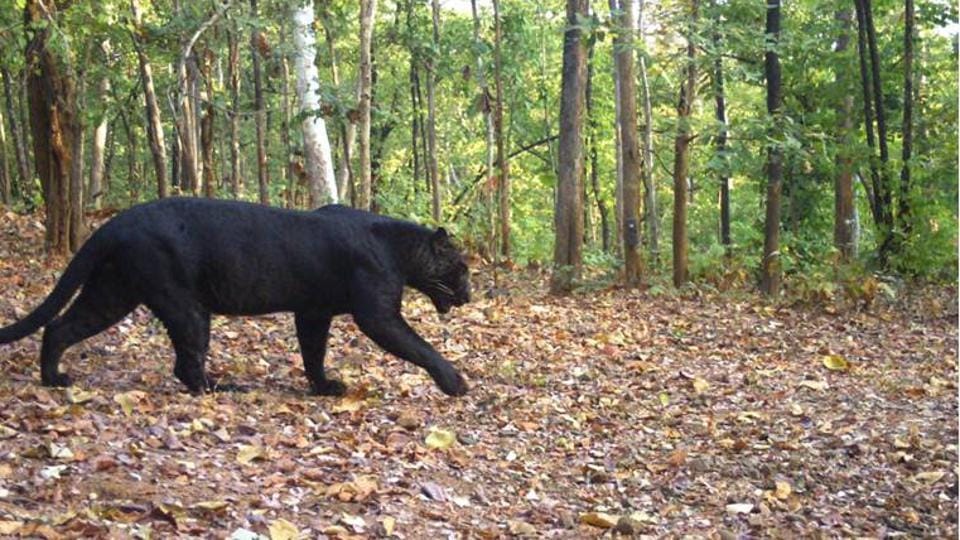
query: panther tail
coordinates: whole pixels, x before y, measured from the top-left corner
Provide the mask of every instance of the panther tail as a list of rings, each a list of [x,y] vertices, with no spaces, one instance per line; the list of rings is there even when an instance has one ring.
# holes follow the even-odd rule
[[[9,343],[30,335],[53,319],[73,297],[75,293],[90,275],[102,257],[104,251],[103,238],[94,234],[81,248],[70,262],[51,293],[38,307],[23,319],[5,327],[0,328],[0,344]]]

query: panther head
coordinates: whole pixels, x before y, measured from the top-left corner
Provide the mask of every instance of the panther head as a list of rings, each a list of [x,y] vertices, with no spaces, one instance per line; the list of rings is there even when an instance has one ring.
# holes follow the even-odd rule
[[[452,307],[466,304],[470,299],[470,290],[469,271],[461,251],[452,241],[445,229],[439,228],[429,236],[427,253],[422,262],[421,274],[415,287],[427,295],[431,300],[438,312],[442,314],[449,312]]]

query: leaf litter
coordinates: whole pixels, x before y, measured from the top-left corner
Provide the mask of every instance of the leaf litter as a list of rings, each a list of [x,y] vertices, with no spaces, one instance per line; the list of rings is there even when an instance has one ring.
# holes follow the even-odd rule
[[[477,299],[441,322],[421,296],[409,294],[403,310],[413,326],[466,374],[472,391],[462,399],[445,398],[423,372],[379,350],[346,317],[334,322],[327,366],[352,389],[344,398],[309,397],[289,315],[214,320],[209,367],[215,377],[247,387],[248,392],[190,396],[172,375],[172,354],[161,326],[142,308],[108,331],[69,350],[62,363],[77,383],[67,391],[38,385],[39,334],[0,349],[0,534],[49,538],[120,536],[215,536],[225,538],[397,537],[402,538],[535,536],[577,538],[608,535],[779,536],[957,536],[957,365],[956,290],[938,290],[901,304],[860,311],[770,306],[755,298],[699,294],[667,297],[613,288],[559,299],[546,296],[544,275],[518,270],[500,285],[511,294]],[[0,248],[0,320],[8,322],[32,309],[49,291],[64,261],[47,261],[41,253],[42,233],[34,218],[1,215]]]

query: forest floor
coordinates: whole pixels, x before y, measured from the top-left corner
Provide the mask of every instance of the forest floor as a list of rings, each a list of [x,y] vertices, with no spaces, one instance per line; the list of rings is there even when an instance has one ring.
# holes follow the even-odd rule
[[[62,365],[77,381],[71,390],[43,388],[38,383],[39,334],[0,349],[0,536],[69,537],[153,537],[186,536],[252,538],[384,537],[417,538],[534,536],[584,538],[627,534],[641,536],[886,536],[957,537],[958,529],[957,291],[928,290],[867,309],[775,306],[747,293],[662,295],[605,288],[564,298],[548,297],[538,274],[518,272],[506,278],[510,294],[487,300],[481,295],[442,321],[419,294],[409,293],[404,310],[412,325],[467,375],[472,390],[463,398],[447,398],[422,371],[379,350],[346,318],[336,321],[327,364],[352,390],[345,398],[309,397],[289,315],[214,320],[209,371],[249,390],[194,397],[172,376],[172,352],[161,326],[142,308],[114,328],[69,350]],[[42,257],[42,228],[36,219],[0,213],[0,323],[22,317],[48,293],[63,263]]]

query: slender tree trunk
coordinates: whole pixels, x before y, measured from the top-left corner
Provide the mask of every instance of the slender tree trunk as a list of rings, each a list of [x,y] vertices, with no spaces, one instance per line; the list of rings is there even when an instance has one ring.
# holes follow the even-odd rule
[[[494,48],[495,60],[495,74],[496,104],[494,116],[495,136],[497,148],[498,185],[499,199],[500,253],[505,261],[511,261],[510,217],[510,185],[508,164],[506,160],[505,143],[503,129],[503,89],[502,70],[503,64],[501,47],[502,43],[502,29],[500,13],[499,0],[493,0],[495,31],[495,44]]]
[[[349,114],[338,122],[342,150],[339,161],[339,167],[337,171],[337,187],[338,193],[343,199],[350,200],[352,204],[357,205],[358,195],[352,187],[355,176],[352,170],[353,150],[356,137],[356,120],[353,114]],[[332,82],[334,87],[340,87],[339,63],[336,51],[333,31],[327,6],[323,6],[322,11],[324,34],[330,60]],[[358,115],[361,98],[361,85],[362,73],[359,74],[356,86],[355,98],[358,104]],[[361,50],[364,45],[364,10],[366,6],[362,5],[360,9],[361,27]],[[369,52],[372,34],[367,37],[366,47]],[[374,20],[372,13],[370,23]]]
[[[83,201],[84,181],[83,175],[84,165],[85,133],[83,122],[79,112],[85,108],[86,82],[86,66],[89,61],[89,55],[85,55],[83,62],[83,68],[75,71],[77,84],[76,111],[73,132],[71,153],[73,158],[71,162],[69,183],[70,237],[70,251],[75,252],[79,249],[85,239],[87,233],[83,219],[84,199]]]
[[[588,135],[590,170],[590,183],[600,220],[602,249],[608,254],[610,250],[610,229],[609,218],[604,200],[602,196],[599,180],[599,158],[597,138],[598,126],[594,101],[594,66],[595,40],[590,40],[587,56],[587,76],[585,93],[587,122],[589,127]]]
[[[240,46],[237,34],[239,30],[235,23],[228,33],[228,75],[231,103],[229,115],[229,128],[230,136],[229,140],[230,154],[230,191],[233,198],[239,198],[241,193],[239,129],[240,99]]]
[[[14,104],[10,73],[6,67],[1,67],[0,72],[2,79],[7,119],[14,148],[14,152],[21,188],[25,192],[31,192],[30,186],[33,177],[30,171],[30,163],[27,151],[28,142],[22,128],[23,124],[17,122],[17,110]]]
[[[105,149],[107,140],[109,123],[108,114],[104,110],[103,115],[95,129],[92,146],[90,177],[88,189],[88,200],[91,207],[98,210],[101,206],[103,191],[103,179],[105,168]],[[105,103],[109,94],[110,88],[109,78],[105,76],[100,79],[98,90],[98,99],[101,103]]]
[[[12,180],[7,157],[7,139],[4,124],[4,113],[0,110],[0,204],[7,205],[12,203],[11,188]]]
[[[360,48],[360,74],[359,111],[360,117],[359,160],[360,174],[358,207],[368,210],[371,208],[372,196],[370,139],[371,121],[371,102],[372,80],[371,47],[376,9],[376,0],[361,0]],[[346,156],[350,149],[346,141],[344,147]]]
[[[779,295],[781,278],[780,236],[780,218],[783,171],[783,148],[779,142],[771,142],[768,147],[766,169],[768,177],[766,203],[765,239],[762,266],[762,290],[764,294],[775,297]],[[772,118],[773,132],[769,138],[776,141],[782,137],[782,126],[781,111],[782,104],[781,89],[781,71],[778,53],[780,30],[780,0],[767,0],[766,29],[765,75],[767,87],[767,111]]]
[[[213,103],[213,82],[212,73],[213,53],[206,45],[203,50],[203,58],[201,59],[202,73],[205,83],[206,100],[203,104],[203,116],[200,123],[201,133],[200,139],[203,170],[203,186],[202,190],[204,197],[214,198],[216,183],[216,169],[214,163],[214,153],[213,149],[214,133],[215,111]]]
[[[430,180],[432,199],[431,211],[434,222],[439,223],[441,216],[442,195],[439,176],[436,135],[436,57],[439,53],[439,5],[438,0],[432,0],[432,14],[433,50],[427,61],[427,90],[428,118],[427,123],[428,149],[427,156],[428,172]]]
[[[483,55],[479,53],[481,44],[480,29],[480,19],[475,0],[471,0],[471,4],[473,19],[473,33],[475,50],[478,51],[476,56],[477,70],[477,79],[480,89],[479,106],[484,115],[486,150],[486,170],[487,180],[484,184],[482,191],[489,227],[489,232],[487,238],[487,248],[491,254],[496,250],[496,237],[494,203],[493,196],[496,176],[494,175],[495,143],[494,122],[492,112],[492,99],[487,81],[483,59]]]
[[[838,107],[838,115],[840,119],[840,133],[837,146],[837,163],[838,173],[835,179],[835,204],[834,243],[844,261],[849,262],[856,254],[856,242],[854,224],[853,171],[853,158],[851,151],[853,144],[853,97],[849,89],[849,78],[843,68],[850,39],[851,14],[848,8],[844,8],[837,12],[836,17],[842,26],[836,41],[835,51],[839,57],[838,61],[841,67],[838,71],[836,81],[839,88],[838,95],[843,96]]]
[[[693,136],[690,121],[692,105],[695,95],[697,77],[695,60],[696,48],[693,39],[698,13],[698,0],[690,0],[690,21],[687,38],[687,54],[684,80],[681,86],[679,101],[677,106],[678,128],[675,140],[675,158],[673,174],[674,198],[673,233],[673,281],[675,286],[680,287],[689,280],[688,268],[687,205],[690,144]]]
[[[569,293],[582,272],[583,212],[583,122],[585,99],[587,52],[579,22],[588,16],[588,0],[566,0],[566,25],[564,39],[560,121],[560,139],[558,149],[559,163],[557,195],[554,216],[555,229],[554,266],[551,281],[551,293],[556,294]]]
[[[915,17],[913,0],[905,0],[904,15],[904,77],[903,100],[903,119],[902,166],[900,176],[900,188],[899,197],[898,220],[904,233],[909,233],[911,229],[911,185],[910,162],[912,154],[913,138],[913,84],[914,76],[913,72],[914,50],[914,21]]]
[[[721,14],[718,9],[716,0],[711,0],[711,6],[714,12],[714,23],[713,42],[715,50],[713,78],[716,118],[718,126],[718,132],[714,140],[717,160],[720,165],[720,171],[718,177],[720,188],[719,196],[720,200],[720,238],[726,253],[729,257],[731,248],[730,223],[730,182],[727,170],[727,142],[728,138],[723,65],[721,51],[722,42],[721,33]]]
[[[620,134],[623,184],[622,191],[622,206],[624,273],[625,284],[629,287],[639,286],[642,275],[642,261],[640,255],[640,203],[641,193],[640,160],[637,127],[636,94],[636,83],[633,69],[634,59],[634,21],[633,2],[629,0],[616,1],[610,0],[610,7],[617,19],[614,43],[615,61],[620,91],[619,97],[620,101],[618,121]]]
[[[162,198],[167,196],[166,172],[166,153],[163,130],[160,115],[160,110],[155,92],[151,65],[142,45],[140,35],[142,24],[142,14],[140,10],[138,0],[131,0],[131,9],[134,21],[134,45],[137,52],[140,75],[144,91],[144,99],[147,124],[147,134],[153,161],[157,192],[157,197]]]
[[[617,51],[613,50],[614,66],[612,75],[614,83],[614,123],[613,121],[615,156],[615,207],[614,211],[616,236],[614,244],[616,253],[621,254],[624,236],[623,215],[623,171],[622,138],[619,120],[621,116],[621,96],[622,92],[620,80],[617,71]]]
[[[261,60],[258,44],[260,39],[259,20],[257,0],[250,0],[251,16],[258,24],[251,33],[250,43],[253,71],[257,159],[259,203],[266,205],[270,205],[269,186],[269,171],[267,162],[266,139],[266,112],[263,91]],[[298,9],[294,17],[298,17],[308,7],[310,11],[310,20],[308,24],[312,24],[313,18],[313,1],[308,1],[308,6]]]
[[[889,152],[886,137],[886,124],[878,53],[870,0],[855,0],[858,22],[858,41],[861,57],[861,72],[864,87],[865,111],[867,107],[868,89],[873,101],[873,112],[875,116],[877,131],[877,143],[880,155],[879,165],[873,157],[873,186],[874,216],[879,238],[878,257],[881,266],[886,266],[890,254],[894,247],[894,232],[895,222],[893,213],[892,194],[888,171]],[[864,56],[869,54],[870,76],[867,76],[866,61]],[[868,139],[872,139],[872,118],[868,132]]]
[[[27,70],[28,99],[36,171],[42,186],[45,209],[46,247],[49,252],[60,255],[70,253],[71,226],[70,187],[75,145],[74,138],[78,132],[77,106],[75,81],[68,65],[47,46],[52,24],[41,24],[48,18],[55,18],[57,11],[56,4],[41,5],[41,0],[28,0],[24,8],[24,21],[27,28],[31,28],[25,53]]]
[[[644,211],[649,250],[655,265],[659,260],[659,239],[660,231],[656,184],[654,180],[653,147],[653,126],[652,107],[645,58],[646,45],[644,39],[644,14],[645,0],[640,0],[638,8],[638,30],[641,43],[637,53],[639,64],[644,123],[641,138],[642,153],[641,172],[644,188]]]
[[[312,0],[295,9],[294,15],[294,48],[296,52],[297,90],[301,114],[303,118],[301,127],[304,139],[305,166],[310,196],[310,207],[316,207],[329,202],[335,203],[339,201],[330,145],[325,122],[320,114],[319,83],[318,71],[315,63],[316,51],[316,41],[313,29],[314,17],[314,6]]]

